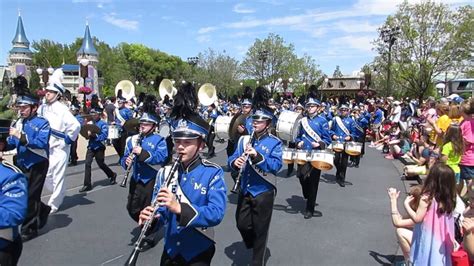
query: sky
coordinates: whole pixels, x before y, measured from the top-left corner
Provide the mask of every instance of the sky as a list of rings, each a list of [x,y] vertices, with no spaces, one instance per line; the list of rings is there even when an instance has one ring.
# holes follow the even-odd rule
[[[297,55],[301,57],[306,53],[315,59],[323,72],[331,75],[338,64],[345,75],[359,70],[365,63],[370,63],[376,54],[372,49],[372,42],[378,37],[377,28],[381,26],[388,15],[393,14],[401,0],[308,0],[304,1],[280,0],[233,1],[225,0],[136,0],[0,0],[0,65],[6,65],[9,50],[13,47],[10,41],[14,38],[19,11],[22,17],[27,37],[30,42],[46,39],[65,44],[70,44],[77,38],[83,38],[86,23],[89,23],[91,34],[113,47],[122,42],[143,44],[149,47],[180,57],[184,60],[210,48],[227,54],[242,62],[248,49],[257,39],[265,39],[270,32],[280,35],[287,44],[293,44]],[[442,2],[454,6],[471,2],[464,0],[443,0]],[[422,0],[410,0],[410,2],[418,2]]]

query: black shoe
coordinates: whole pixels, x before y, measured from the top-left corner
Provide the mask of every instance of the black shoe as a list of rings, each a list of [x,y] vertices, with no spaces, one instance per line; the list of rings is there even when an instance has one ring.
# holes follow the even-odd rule
[[[322,217],[323,216],[321,212],[316,210],[317,211],[314,211],[312,216],[315,217]]]
[[[85,185],[78,191],[82,193],[82,192],[86,192],[92,190],[92,186],[90,186]]]
[[[40,221],[38,227],[39,229],[43,228],[46,224],[51,210],[51,207],[47,205],[44,205],[44,207],[41,207],[41,209],[39,217]]]
[[[354,166],[355,168],[359,168],[359,164],[355,164]]]
[[[311,219],[309,218],[313,217],[313,211],[306,210],[308,211],[305,212],[304,219]]]
[[[341,180],[339,180],[338,183],[340,187],[345,187],[345,181]]]
[[[114,174],[110,179],[110,185],[113,185],[117,183],[116,180],[117,175],[115,172]]]
[[[22,232],[21,235],[22,241],[25,242],[30,240],[38,236],[38,231],[36,230],[31,229],[27,229],[26,232]]]
[[[68,166],[76,166],[77,165],[77,161],[71,161]]]
[[[287,170],[287,172],[286,176],[289,177],[292,175],[293,169],[289,170]]]

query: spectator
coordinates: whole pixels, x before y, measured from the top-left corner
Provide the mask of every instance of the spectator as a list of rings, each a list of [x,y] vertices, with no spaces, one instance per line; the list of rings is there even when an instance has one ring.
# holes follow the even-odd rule
[[[460,174],[459,161],[460,163],[463,147],[462,134],[459,125],[453,123],[447,130],[444,139],[441,150],[441,162],[445,162],[455,173],[455,178],[458,189],[457,190],[458,194],[460,194],[463,186],[460,181]]]
[[[414,265],[444,265],[451,265],[451,254],[454,249],[455,233],[453,212],[455,208],[456,196],[454,173],[452,169],[443,164],[436,164],[432,168],[425,181],[422,190],[422,194],[418,208],[415,212],[410,203],[414,201],[414,196],[408,196],[404,203],[407,212],[409,216],[415,223],[410,254],[410,262]]]
[[[410,257],[410,248],[412,241],[413,232],[413,228],[415,224],[412,219],[408,216],[403,216],[399,213],[398,209],[397,202],[400,192],[393,188],[388,188],[388,194],[390,199],[392,223],[396,229],[396,234],[399,245],[401,249],[406,262],[408,264]],[[410,188],[409,196],[413,196],[414,200],[410,202],[411,208],[415,210],[418,209],[419,201],[420,200],[422,187],[419,185]]]
[[[411,147],[410,137],[409,132],[406,131],[402,133],[400,138],[395,139],[391,140],[388,142],[389,148],[389,154],[384,158],[389,159],[398,159],[405,155],[406,153],[410,151]]]
[[[462,134],[463,140],[464,145],[460,163],[460,172],[461,180],[464,180],[470,182],[474,176],[474,121],[473,117],[474,111],[474,97],[469,102],[462,105],[461,109],[464,120],[460,126]]]

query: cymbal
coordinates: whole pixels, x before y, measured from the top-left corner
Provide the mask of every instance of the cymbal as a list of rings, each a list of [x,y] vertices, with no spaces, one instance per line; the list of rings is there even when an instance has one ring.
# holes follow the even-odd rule
[[[100,132],[100,128],[94,124],[86,124],[81,127],[80,133],[84,138],[89,139],[88,132],[89,131],[94,134],[98,134]]]
[[[139,119],[135,118],[133,118],[128,120],[124,123],[123,127],[127,132],[133,134],[137,134],[139,131]]]

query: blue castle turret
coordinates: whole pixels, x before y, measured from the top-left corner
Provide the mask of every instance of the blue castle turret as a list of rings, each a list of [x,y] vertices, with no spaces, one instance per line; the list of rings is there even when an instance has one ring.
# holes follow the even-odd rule
[[[30,43],[27,39],[23,24],[22,18],[19,12],[17,24],[16,33],[12,41],[13,48],[10,50],[8,60],[8,66],[12,77],[22,75],[29,81],[31,74],[30,70],[32,63],[32,52],[29,47]]]
[[[94,45],[93,40],[91,36],[88,23],[86,23],[86,27],[84,36],[82,44],[80,48],[77,52],[77,60],[79,64],[86,59],[88,63],[87,66],[87,78],[90,83],[84,84],[83,80],[81,86],[85,85],[92,88],[93,90],[93,94],[98,94],[98,74],[97,70],[98,60],[99,53],[97,51]],[[83,75],[81,72],[80,74],[81,78]]]

